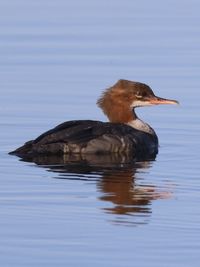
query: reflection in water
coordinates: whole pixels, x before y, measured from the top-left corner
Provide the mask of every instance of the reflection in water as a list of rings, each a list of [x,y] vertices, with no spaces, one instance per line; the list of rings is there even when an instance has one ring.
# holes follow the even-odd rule
[[[98,190],[102,195],[98,198],[102,201],[107,202],[112,206],[103,208],[105,212],[117,215],[114,221],[115,223],[138,224],[147,223],[151,213],[151,201],[158,199],[170,198],[170,193],[161,191],[155,185],[146,185],[142,183],[139,184],[139,180],[135,177],[136,173],[141,173],[150,168],[153,162],[152,161],[135,162],[129,155],[83,155],[73,154],[75,155],[53,156],[39,156],[31,158],[23,158],[22,161],[32,162],[49,170],[56,173],[56,178],[63,179],[71,179],[96,181]],[[130,220],[130,215],[134,216],[134,220]]]

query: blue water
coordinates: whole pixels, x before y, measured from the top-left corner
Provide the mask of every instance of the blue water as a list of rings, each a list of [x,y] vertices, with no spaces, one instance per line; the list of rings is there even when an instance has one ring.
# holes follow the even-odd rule
[[[199,207],[200,195],[199,164],[200,137],[199,115],[200,31],[199,0],[182,1],[143,1],[108,1],[104,0],[66,1],[62,0],[54,1],[1,0],[0,7],[0,175],[0,266],[111,266],[120,267],[125,266],[150,267],[171,266],[178,267],[199,266],[200,236],[200,216]],[[106,120],[105,116],[96,106],[96,100],[104,89],[112,85],[121,78],[144,82],[151,86],[158,96],[180,100],[180,106],[169,106],[142,108],[137,110],[137,114],[154,128],[159,136],[160,146],[159,153],[155,161],[138,163],[134,165],[106,164],[100,159],[86,159],[87,164],[74,163],[66,166],[60,163],[34,162],[25,162],[7,154],[10,151],[61,122],[76,119]]]

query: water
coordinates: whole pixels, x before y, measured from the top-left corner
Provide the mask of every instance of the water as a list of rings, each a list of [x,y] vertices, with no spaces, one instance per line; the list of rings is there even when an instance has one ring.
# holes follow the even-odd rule
[[[61,0],[53,1],[1,0],[0,5],[0,110],[0,171],[1,175],[0,204],[0,266],[134,266],[199,266],[200,234],[200,222],[199,203],[200,199],[199,162],[199,110],[200,32],[199,1],[118,1],[67,1]],[[159,136],[160,148],[156,161],[133,164],[121,164],[115,159],[85,158],[82,162],[74,160],[66,165],[59,161],[47,162],[43,159],[37,159],[36,163],[20,161],[17,157],[9,156],[8,152],[57,124],[66,120],[81,119],[105,120],[104,116],[94,103],[103,89],[115,83],[119,78],[141,81],[150,85],[158,96],[180,100],[181,105],[177,107],[167,106],[138,109],[139,116],[153,126]]]

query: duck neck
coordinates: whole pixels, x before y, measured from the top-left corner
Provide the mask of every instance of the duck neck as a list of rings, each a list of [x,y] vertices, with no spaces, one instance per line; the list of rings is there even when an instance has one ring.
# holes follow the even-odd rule
[[[152,135],[155,135],[155,133],[153,129],[146,123],[137,117],[137,116],[134,109],[127,109],[127,107],[121,107],[121,109],[120,110],[118,106],[116,110],[116,112],[112,107],[112,112],[108,115],[110,122],[115,123],[123,123],[128,125],[140,131],[148,133]]]
[[[136,114],[134,108],[132,111],[132,119],[125,123],[137,130],[147,133],[154,135],[155,135],[155,131],[145,122],[138,118],[138,116]]]
[[[156,135],[155,131],[146,123],[140,119],[139,119],[135,113],[134,111],[135,117],[127,123],[126,124],[140,131],[148,133],[152,135]]]
[[[124,105],[120,105],[118,106],[110,106],[110,108],[104,109],[104,113],[106,114],[109,119],[110,122],[115,123],[128,123],[128,122],[133,120],[133,119],[137,118],[135,112],[128,108]]]
[[[98,103],[101,108],[102,108],[104,113],[106,114],[108,118],[111,123],[122,123],[130,126],[137,130],[141,131],[154,135],[156,135],[154,131],[149,125],[138,118],[135,112],[134,108],[128,108],[126,104],[122,103],[118,103],[118,105],[112,105],[112,101],[109,101],[109,103],[105,102],[107,101],[107,98],[102,98],[104,99],[100,99]]]
[[[149,125],[138,118],[136,119],[131,121],[126,124],[140,131],[142,131],[150,134],[155,135],[155,132]]]

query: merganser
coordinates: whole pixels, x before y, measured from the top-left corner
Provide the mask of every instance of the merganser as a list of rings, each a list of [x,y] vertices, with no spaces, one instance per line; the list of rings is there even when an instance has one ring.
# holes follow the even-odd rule
[[[143,83],[125,80],[121,79],[111,87],[106,90],[98,100],[97,104],[107,116],[110,122],[105,122],[90,120],[81,120],[67,121],[44,133],[35,139],[25,143],[23,146],[9,153],[21,156],[36,155],[41,154],[46,155],[75,153],[84,154],[129,153],[136,159],[145,159],[155,157],[158,151],[158,139],[156,133],[149,125],[138,118],[135,112],[136,107],[156,105],[159,104],[178,104],[178,101],[174,100],[166,99],[155,96],[151,88],[147,85]]]

